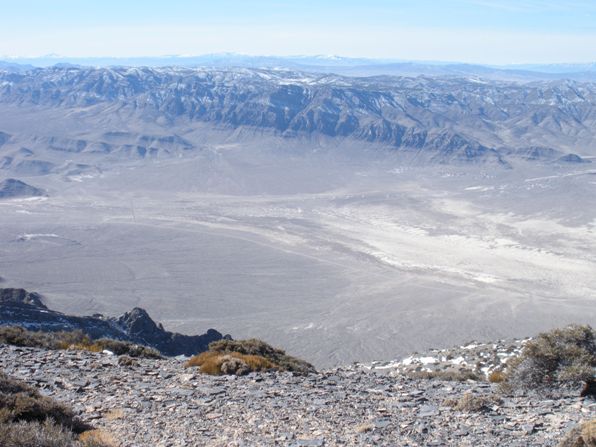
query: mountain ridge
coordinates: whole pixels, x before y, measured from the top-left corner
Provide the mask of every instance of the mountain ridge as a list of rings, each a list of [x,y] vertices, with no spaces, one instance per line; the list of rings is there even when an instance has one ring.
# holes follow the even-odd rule
[[[211,342],[223,339],[223,335],[214,329],[210,329],[201,335],[190,336],[166,331],[161,324],[155,323],[144,309],[137,307],[119,317],[106,317],[100,314],[95,314],[91,316],[76,316],[68,315],[49,309],[43,302],[42,295],[22,289],[6,288],[0,288],[0,326],[18,326],[37,331],[71,331],[80,330],[93,339],[108,338],[130,342],[152,347],[156,349],[163,354],[171,356],[184,355],[190,356],[206,350]]]
[[[432,163],[487,162],[509,167],[508,158],[533,147],[546,147],[542,160],[563,164],[575,158],[563,158],[571,153],[579,157],[596,156],[592,148],[596,140],[596,89],[593,84],[570,81],[537,82],[528,84],[460,78],[402,77],[381,76],[364,78],[352,78],[336,75],[260,69],[106,68],[51,67],[23,73],[0,73],[0,103],[25,109],[64,110],[99,118],[108,107],[141,122],[162,123],[164,128],[201,122],[230,129],[246,128],[264,130],[286,138],[319,135],[332,138],[345,138],[404,151],[420,152]],[[110,142],[73,140],[65,146],[57,140],[66,138],[34,136],[34,140],[48,148],[76,153],[94,145],[95,151],[110,151]],[[191,150],[193,142],[184,142],[184,135],[169,136],[168,142],[157,140],[157,146],[174,143]],[[147,144],[129,145],[142,156],[147,155]],[[14,160],[5,158],[6,167]]]
[[[7,58],[0,62],[0,69],[11,71],[23,72],[36,67],[61,66],[97,67],[130,66],[160,67],[173,66],[193,68],[197,67],[240,68],[283,68],[307,71],[326,72],[355,76],[390,75],[436,75],[440,76],[467,75],[478,75],[495,79],[524,80],[550,80],[559,79],[594,80],[596,76],[596,66],[594,62],[581,63],[519,64],[501,65],[453,61],[409,60],[386,58],[347,57],[335,55],[290,55],[286,56],[264,55],[250,55],[235,53],[215,53],[199,55],[166,55],[150,57],[72,57],[53,55],[25,58]]]

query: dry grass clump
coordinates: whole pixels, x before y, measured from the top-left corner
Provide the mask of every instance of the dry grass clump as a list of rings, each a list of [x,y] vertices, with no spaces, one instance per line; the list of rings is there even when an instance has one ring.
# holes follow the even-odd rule
[[[104,339],[93,340],[80,330],[72,331],[42,332],[32,331],[16,326],[7,326],[5,327],[0,327],[0,344],[6,344],[27,347],[35,347],[47,349],[73,349],[94,352],[101,352],[105,350],[109,350],[117,355],[128,355],[132,357],[155,358],[161,358],[160,352],[152,348],[118,340]]]
[[[567,433],[557,446],[560,447],[596,447],[596,418],[589,421],[586,421],[575,427]]]
[[[55,424],[50,421],[40,422],[22,422],[13,423],[0,423],[0,435],[1,445],[4,447],[77,447],[81,446],[76,441],[76,437],[72,432],[59,425]]]
[[[254,355],[247,355],[234,352],[225,354],[218,352],[208,351],[193,357],[186,364],[187,367],[198,366],[203,373],[213,375],[221,375],[225,374],[232,375],[245,375],[251,372],[274,370],[278,370],[279,366],[275,364],[263,357]]]
[[[356,432],[359,433],[367,433],[372,431],[375,429],[375,425],[373,423],[367,422],[369,423],[363,423],[357,426],[356,428]]]
[[[94,429],[85,432],[79,435],[79,440],[83,447],[117,447],[118,444],[112,435],[102,430],[98,429]]]
[[[12,378],[0,372],[0,422],[4,423],[27,422],[43,422],[50,420],[76,433],[83,432],[88,427],[76,418],[72,410],[48,397],[42,395],[35,389],[21,381]]]
[[[478,395],[468,392],[458,399],[448,399],[443,402],[443,405],[451,407],[458,411],[467,412],[481,412],[490,410],[495,405],[502,403],[501,399],[493,395]]]
[[[414,371],[406,373],[409,378],[420,380],[434,380],[453,381],[464,382],[469,380],[476,381],[480,381],[484,379],[473,371],[466,369],[445,369],[447,370],[435,371]]]
[[[47,333],[29,331],[17,326],[4,326],[0,328],[0,344],[3,344],[26,347],[37,347],[49,349],[56,349],[55,342],[51,339],[54,337],[49,337]]]
[[[491,372],[488,376],[488,381],[491,383],[501,383],[505,381],[506,377],[504,372],[499,370],[496,370]]]
[[[78,436],[68,429],[49,420],[42,422],[27,422],[23,421],[15,423],[0,423],[0,445],[3,447],[118,447],[118,443],[112,437],[99,430],[93,430],[85,432]]]
[[[308,374],[316,371],[312,365],[304,361],[288,355],[283,350],[275,348],[260,340],[251,339],[249,340],[222,340],[210,343],[208,351],[193,357],[187,362],[186,367],[199,366],[202,372],[209,374],[231,374],[242,375],[254,371],[263,371],[270,370],[289,371],[299,374]]]
[[[76,435],[83,433],[91,427],[76,418],[72,410],[48,397],[42,395],[34,388],[21,381],[12,378],[0,372],[0,446],[5,447],[109,447],[116,445],[98,441],[94,442],[83,440],[79,442]]]
[[[574,385],[592,378],[596,371],[596,343],[594,330],[590,326],[572,325],[567,327],[540,334],[534,339],[528,342],[519,356],[510,360],[505,371],[505,380],[502,384],[503,391],[519,391],[537,389],[555,389],[567,385]]]

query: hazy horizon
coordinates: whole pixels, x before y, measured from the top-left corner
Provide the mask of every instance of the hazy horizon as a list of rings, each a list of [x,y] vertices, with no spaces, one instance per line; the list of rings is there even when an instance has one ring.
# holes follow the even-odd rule
[[[475,63],[458,60],[406,59],[392,58],[354,57],[336,54],[254,54],[231,52],[220,52],[218,53],[177,54],[168,54],[117,56],[104,55],[90,56],[71,56],[53,53],[33,56],[16,56],[0,55],[0,62],[3,62],[43,67],[63,63],[79,63],[84,66],[89,62],[99,62],[97,66],[109,65],[108,61],[122,61],[131,66],[137,66],[136,62],[155,60],[174,60],[213,59],[235,58],[242,59],[262,59],[299,61],[302,59],[307,62],[318,61],[321,66],[337,64],[346,66],[371,64],[411,64],[444,66],[449,65],[464,65],[511,69],[528,69],[546,67],[569,66],[583,67],[596,64],[596,58],[592,60],[583,62],[579,61],[564,62],[552,61],[541,63],[534,63],[530,62],[505,64],[489,63]]]
[[[216,4],[181,0],[164,4],[156,1],[123,3],[110,0],[100,3],[59,0],[49,3],[37,0],[24,4],[5,4],[3,14],[7,20],[0,31],[0,58],[33,58],[51,54],[61,54],[66,58],[103,58],[160,57],[155,55],[238,53],[252,55],[340,54],[346,57],[416,61],[457,61],[463,63],[492,65],[586,63],[595,61],[592,50],[596,44],[596,3],[580,0],[562,3],[549,0],[500,1],[486,0],[452,0],[439,3],[425,0],[414,3],[405,1],[373,0],[365,5],[359,2],[332,0],[321,4],[309,0],[298,4],[286,1],[262,0],[248,3],[235,0],[225,0]]]

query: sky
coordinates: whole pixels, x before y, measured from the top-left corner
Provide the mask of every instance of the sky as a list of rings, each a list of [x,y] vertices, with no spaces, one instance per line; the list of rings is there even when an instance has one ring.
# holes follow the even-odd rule
[[[596,0],[299,0],[167,0],[0,0],[0,58],[41,56],[52,54],[70,57],[135,57],[173,55],[197,55],[226,52],[254,55],[328,55],[405,60],[450,61],[490,64],[558,63],[583,63],[596,61]]]

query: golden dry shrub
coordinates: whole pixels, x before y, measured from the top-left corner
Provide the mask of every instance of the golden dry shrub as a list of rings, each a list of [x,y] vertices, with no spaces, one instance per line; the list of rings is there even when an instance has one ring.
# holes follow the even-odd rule
[[[119,445],[113,436],[103,430],[99,429],[94,429],[85,432],[79,435],[79,441],[83,447],[118,447]]]
[[[443,402],[443,405],[451,407],[458,411],[467,412],[482,412],[488,410],[495,405],[502,403],[500,398],[494,395],[480,395],[469,392],[466,392],[463,396],[458,399],[448,399]]]
[[[505,379],[505,375],[504,371],[496,370],[491,372],[488,376],[488,381],[491,383],[502,383]]]
[[[243,375],[251,372],[273,370],[279,369],[279,366],[261,356],[253,355],[249,355],[232,352],[226,353],[208,351],[192,357],[186,364],[186,367],[199,367],[201,372],[210,375],[219,375],[228,374]]]
[[[248,356],[252,355],[264,358],[277,366],[282,371],[289,371],[295,374],[305,375],[311,373],[316,372],[315,368],[308,362],[286,354],[284,350],[273,347],[259,339],[233,340],[225,339],[213,342],[209,346],[209,351],[225,354],[237,353]]]

